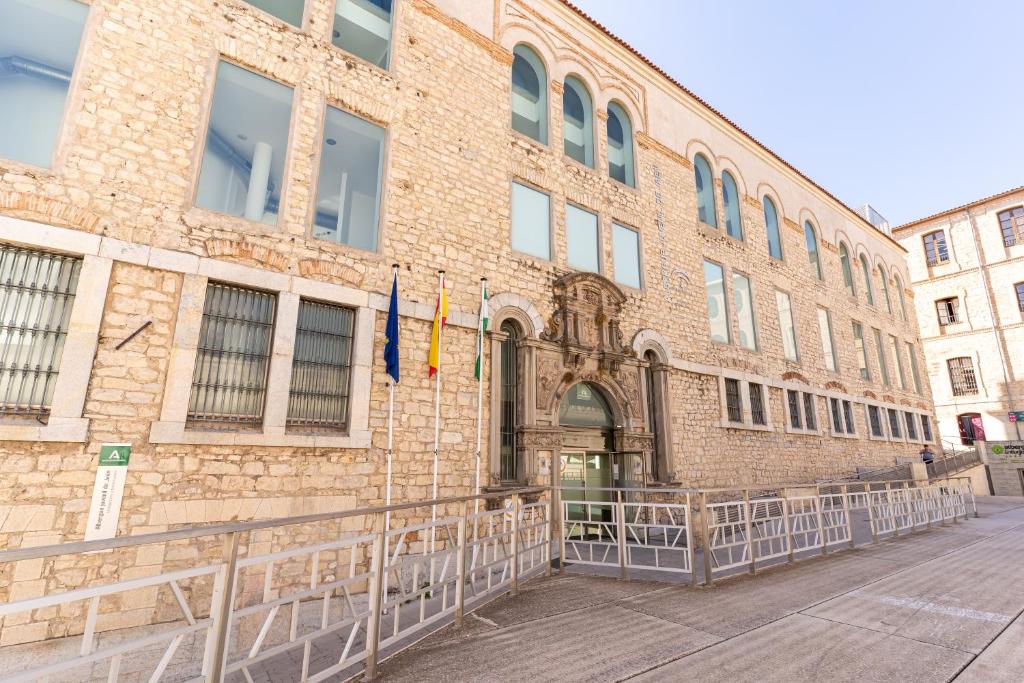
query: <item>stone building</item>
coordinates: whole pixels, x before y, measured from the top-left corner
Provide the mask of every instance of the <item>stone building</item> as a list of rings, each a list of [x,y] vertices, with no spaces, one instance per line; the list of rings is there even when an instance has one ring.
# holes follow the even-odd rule
[[[1019,440],[1023,430],[1012,413],[1020,412],[1024,421],[1024,188],[1016,188],[897,227],[892,232],[908,252],[907,258],[941,438],[944,444],[972,444],[974,440]]]
[[[434,409],[426,358],[439,269],[445,269],[451,305],[442,358],[440,495],[464,494],[473,488],[477,390],[474,363],[480,277],[488,277],[492,320],[485,377],[485,486],[569,480],[594,486],[642,482],[721,486],[836,476],[913,454],[932,437],[932,408],[903,248],[579,11],[559,0],[178,0],[8,0],[0,6],[0,303],[1,545],[14,546],[83,538],[101,443],[129,443],[133,447],[119,523],[120,533],[164,530],[173,525],[284,515],[378,503],[384,498],[387,385],[382,349],[392,263],[400,263],[402,379],[396,390],[395,499],[428,498]],[[26,566],[14,580],[13,597],[35,595],[38,577]]]

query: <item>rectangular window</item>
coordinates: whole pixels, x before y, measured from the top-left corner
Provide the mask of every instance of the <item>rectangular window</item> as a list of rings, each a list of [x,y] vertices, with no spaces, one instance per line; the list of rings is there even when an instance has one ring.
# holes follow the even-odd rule
[[[614,279],[620,284],[639,289],[642,283],[640,259],[639,236],[637,231],[617,223],[613,223],[613,257]]]
[[[882,425],[882,421],[879,406],[869,405],[867,406],[871,435],[875,437],[884,437],[884,431]]]
[[[1007,247],[1014,246],[1015,244],[1024,243],[1024,207],[1015,207],[1015,208],[1001,212],[998,215],[1005,245]]]
[[[599,262],[599,247],[600,243],[598,221],[597,215],[570,204],[566,204],[566,226],[567,262],[571,267],[584,271],[596,273],[600,271]]]
[[[41,418],[49,413],[82,263],[81,259],[41,252],[0,244],[0,414],[31,414]]]
[[[832,423],[832,428],[834,433],[840,434],[844,433],[844,421],[843,419],[840,400],[836,398],[829,398],[829,404]]]
[[[798,360],[797,342],[792,310],[791,300],[789,294],[776,290],[776,296],[779,320],[783,346],[784,355],[787,360],[796,361]]]
[[[829,312],[823,308],[818,308],[818,319],[821,337],[823,354],[826,368],[831,371],[837,371],[838,367],[838,360],[836,354],[834,345]]]
[[[863,326],[858,321],[852,321],[852,327],[856,353],[858,360],[860,378],[864,380],[870,380],[866,347],[863,332]]]
[[[895,360],[896,369],[900,384],[900,388],[905,390],[908,389],[902,355],[898,339],[894,335],[889,335],[891,351]]]
[[[931,442],[933,438],[931,423],[929,416],[923,414],[920,416],[921,422],[922,439],[926,442]]]
[[[512,225],[511,246],[513,250],[550,261],[550,199],[548,195],[520,183],[513,182],[511,199],[512,203]]]
[[[843,407],[846,429],[847,434],[855,434],[855,426],[852,405],[849,400],[843,400]]]
[[[268,293],[221,284],[209,283],[207,290],[199,336],[197,355],[188,410],[188,422],[193,423],[221,423],[254,426],[262,422],[276,303],[276,297]]]
[[[793,390],[787,390],[787,399],[789,411],[790,423],[791,427],[795,429],[801,429],[802,425],[800,407],[800,392]]]
[[[287,422],[289,426],[316,429],[344,429],[347,425],[354,319],[354,311],[333,305],[301,300],[298,313]]]
[[[938,317],[938,321],[940,326],[955,324],[960,322],[959,313],[959,304],[958,299],[954,297],[936,301],[936,306]]]
[[[914,414],[909,412],[904,412],[904,416],[906,425],[906,432],[909,440],[917,440],[917,435],[916,418]]]
[[[748,386],[752,423],[756,425],[767,425],[767,420],[764,405],[764,400],[763,385],[756,383],[749,383]]]
[[[1015,284],[1015,288],[1019,309],[1024,313],[1024,282]]]
[[[327,106],[326,112],[316,199],[313,233],[315,237],[375,252],[378,244],[381,185],[383,170],[385,129],[334,107]]]
[[[887,410],[890,429],[890,433],[893,438],[901,438],[901,432],[899,411],[891,408]]]
[[[392,13],[392,0],[336,0],[332,34],[332,42],[336,46],[386,70],[389,63]]]
[[[756,324],[751,285],[750,279],[744,275],[733,272],[733,284],[734,304],[736,311],[738,326],[739,342],[740,346],[752,350],[757,350]]]
[[[728,421],[739,423],[743,422],[743,414],[740,390],[740,384],[739,380],[726,378],[725,383],[726,402]]]
[[[880,330],[873,328],[873,332],[881,381],[884,386],[890,386],[890,378]]]
[[[195,202],[198,207],[273,225],[277,225],[288,145],[293,89],[235,65],[222,61],[218,65],[213,99]]]
[[[0,5],[0,103],[0,157],[44,167],[50,167],[63,119],[67,96],[89,6],[72,0],[4,0]]]
[[[943,231],[936,231],[923,236],[924,245],[927,263],[930,266],[934,266],[948,262],[948,252],[946,244],[945,235]]]
[[[816,399],[814,395],[809,393],[804,393],[803,398],[805,425],[807,430],[813,431],[817,431]]]
[[[704,261],[704,272],[706,288],[706,296],[711,338],[714,342],[729,343],[731,339],[724,278],[724,272],[722,266],[709,261]]]
[[[947,360],[947,364],[950,380],[952,392],[954,396],[976,395],[978,392],[978,387],[971,357],[958,357]]]
[[[913,344],[908,342],[907,345],[912,377],[914,385],[914,389],[916,393],[920,394],[922,390],[921,381],[915,347]]]
[[[301,27],[302,24],[304,0],[247,0],[248,3],[296,27]]]

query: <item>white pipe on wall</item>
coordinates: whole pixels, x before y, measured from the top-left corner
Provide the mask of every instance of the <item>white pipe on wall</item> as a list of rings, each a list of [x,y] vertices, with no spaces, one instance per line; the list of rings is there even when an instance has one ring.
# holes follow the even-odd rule
[[[267,199],[269,180],[273,152],[273,148],[269,143],[257,142],[254,150],[244,214],[245,219],[256,221],[262,221]]]

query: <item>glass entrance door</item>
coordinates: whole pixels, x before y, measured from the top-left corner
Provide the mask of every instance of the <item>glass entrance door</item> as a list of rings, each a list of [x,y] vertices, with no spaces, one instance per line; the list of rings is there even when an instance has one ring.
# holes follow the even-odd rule
[[[613,500],[612,492],[604,489],[610,489],[614,486],[612,460],[610,453],[581,451],[579,452],[562,452],[561,457],[561,483],[563,487],[562,498],[567,504],[567,515],[570,520],[590,520],[607,521],[611,519],[611,508],[607,505],[590,506],[589,512],[585,503],[607,503]]]

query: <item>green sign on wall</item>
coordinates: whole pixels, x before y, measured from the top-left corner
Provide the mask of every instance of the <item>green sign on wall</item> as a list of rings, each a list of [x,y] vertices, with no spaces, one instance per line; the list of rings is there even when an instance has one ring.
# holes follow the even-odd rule
[[[128,466],[132,448],[130,444],[104,444],[100,446],[99,466]]]

